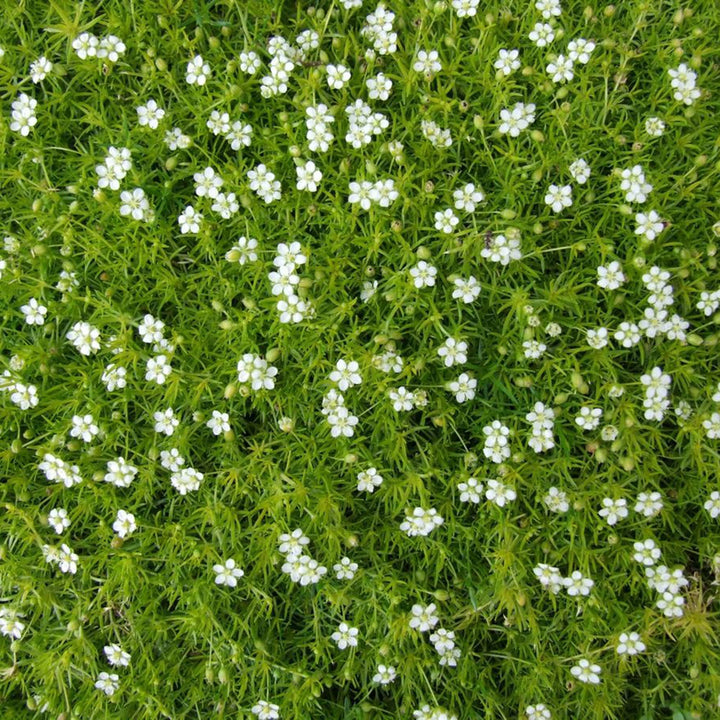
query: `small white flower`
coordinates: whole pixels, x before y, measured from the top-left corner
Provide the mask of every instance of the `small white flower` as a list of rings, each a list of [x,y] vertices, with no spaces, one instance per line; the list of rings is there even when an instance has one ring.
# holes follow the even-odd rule
[[[202,86],[206,84],[207,80],[211,73],[210,66],[203,60],[202,56],[197,55],[187,64],[186,75],[186,81],[188,84]]]
[[[120,538],[124,538],[130,535],[138,528],[133,514],[121,509],[117,513],[116,518],[113,524],[113,530],[117,533]]]
[[[601,517],[605,518],[608,525],[615,525],[619,519],[627,518],[628,513],[627,502],[624,498],[614,499],[605,497],[602,501],[602,506],[598,513]]]
[[[237,579],[244,577],[244,571],[238,567],[236,567],[236,563],[234,559],[231,558],[224,561],[224,564],[217,564],[213,565],[213,570],[216,574],[215,583],[219,585],[225,585],[229,587],[237,587]]]
[[[582,683],[599,684],[601,669],[599,665],[593,664],[585,658],[581,658],[576,665],[571,668],[571,674]]]
[[[624,632],[620,634],[616,648],[617,653],[621,655],[635,655],[646,650],[646,646],[637,632],[626,633]]]
[[[337,645],[340,650],[343,650],[349,647],[356,647],[358,644],[358,629],[354,627],[350,627],[346,622],[341,622],[338,627],[338,630],[332,633],[331,638]]]
[[[130,653],[126,652],[118,644],[113,644],[104,646],[103,651],[110,665],[115,666],[128,666],[131,658]]]
[[[548,189],[545,199],[545,203],[552,208],[553,211],[557,213],[561,212],[564,208],[572,206],[572,187],[568,185],[562,186],[551,184]]]
[[[100,672],[94,686],[103,692],[108,696],[112,696],[119,688],[119,676],[114,673]]]

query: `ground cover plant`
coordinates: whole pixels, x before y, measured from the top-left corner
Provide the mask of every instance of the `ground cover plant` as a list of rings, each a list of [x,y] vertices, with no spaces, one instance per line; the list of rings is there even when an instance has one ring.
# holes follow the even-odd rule
[[[720,572],[720,368],[718,364],[720,188],[719,10],[714,2],[509,0],[271,2],[266,0],[3,2],[1,12],[0,247],[0,718],[408,718],[432,720],[587,718],[713,718],[720,712],[720,657],[716,598]]]

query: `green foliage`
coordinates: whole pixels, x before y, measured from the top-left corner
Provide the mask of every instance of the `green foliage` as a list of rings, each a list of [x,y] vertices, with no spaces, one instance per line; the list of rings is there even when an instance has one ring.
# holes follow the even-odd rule
[[[720,530],[703,505],[718,486],[720,454],[701,423],[717,410],[719,315],[707,316],[697,308],[701,292],[719,289],[716,258],[720,156],[719,9],[713,2],[635,1],[606,6],[565,1],[552,48],[536,48],[527,35],[541,16],[532,2],[481,2],[476,17],[461,19],[444,3],[392,1],[399,52],[367,61],[361,29],[374,4],[347,11],[340,4],[221,0],[86,3],[26,0],[1,7],[0,228],[20,246],[0,253],[0,342],[4,369],[22,360],[19,378],[38,387],[39,404],[24,411],[0,395],[0,603],[24,614],[21,639],[0,638],[1,718],[247,718],[260,698],[279,704],[282,718],[408,718],[426,702],[464,719],[525,717],[525,706],[544,703],[556,719],[709,718],[719,711],[720,671],[716,595]],[[675,311],[690,323],[687,341],[644,337],[633,348],[588,346],[585,331],[641,319],[649,298],[640,278],[653,264],[670,272]],[[277,244],[294,242],[308,255],[299,290],[315,311],[300,323],[281,324],[268,278]],[[634,541],[654,538],[668,568],[683,567],[689,581],[683,617],[665,618],[633,554]],[[259,88],[272,35],[293,39],[306,28],[319,32],[321,46],[292,72],[287,93],[263,99]],[[130,148],[133,165],[120,190],[142,187],[156,216],[148,224],[120,216],[120,191],[97,192],[96,170],[110,146]],[[363,382],[345,393],[346,406],[359,420],[352,437],[333,437],[321,408],[337,359],[357,360]],[[297,527],[310,538],[309,551],[329,572],[317,585],[300,586],[282,572],[277,537]],[[441,667],[428,636],[410,628],[411,606],[432,604],[462,652],[456,667]],[[161,386],[144,379],[151,352],[136,330],[146,312],[165,322],[174,371]],[[346,107],[358,97],[388,117],[391,126],[361,150],[345,143]],[[568,84],[553,84],[545,71],[549,56],[577,37],[594,38],[598,48]],[[225,221],[194,193],[193,174],[211,165],[238,198],[241,210]],[[469,181],[482,188],[486,199],[447,236],[434,229],[434,212],[453,205],[452,192]],[[596,584],[588,598],[548,593],[532,571],[541,562],[591,577]],[[503,507],[461,502],[457,485],[474,475],[484,483],[502,473],[518,497]],[[662,422],[644,419],[642,375],[657,366],[672,377],[672,405]],[[388,208],[361,209],[347,202],[350,181],[393,178],[400,197]],[[274,390],[244,393],[235,367],[244,352],[268,357],[278,369]],[[128,50],[116,64],[77,57],[71,43],[82,32],[120,36]],[[322,103],[332,109],[335,139],[327,153],[310,153],[305,135],[305,107]],[[538,401],[555,410],[555,448],[541,454],[530,450],[527,414]],[[179,495],[159,457],[172,446],[205,476],[198,491]],[[548,185],[572,183],[568,168],[580,156],[593,168],[587,184],[573,184],[573,206],[556,215],[543,201]],[[213,109],[252,125],[252,144],[237,152],[205,126]],[[102,647],[115,642],[133,656],[111,698],[93,686],[100,672],[110,671]],[[501,468],[483,457],[484,427],[495,419],[510,427],[512,456]],[[702,97],[689,107],[674,100],[667,71],[683,61],[696,69]],[[488,234],[515,233],[522,238],[522,259],[504,267],[482,257]],[[500,111],[518,102],[536,103],[536,122],[516,138],[498,133]],[[640,163],[654,188],[646,204],[625,204],[618,172]],[[38,123],[26,138],[9,129],[10,105],[21,91],[37,98]],[[85,357],[65,338],[74,322],[93,324],[114,348]],[[282,199],[267,205],[249,189],[247,172],[262,162],[282,181]],[[398,526],[415,507],[435,508],[445,521],[427,537],[408,537]],[[47,452],[78,466],[83,482],[71,487],[49,482],[38,467]],[[603,408],[602,424],[618,428],[614,441],[578,427],[574,419],[583,405]],[[635,234],[634,214],[655,208],[669,225],[653,243]],[[295,159],[313,159],[324,175],[315,194],[295,189]],[[77,574],[63,573],[43,557],[43,547],[64,542],[79,556]],[[129,488],[103,482],[107,463],[121,455],[139,471]],[[445,368],[436,351],[448,336],[469,343],[464,367]],[[427,406],[395,412],[387,391],[400,386],[427,393]],[[619,260],[628,281],[614,292],[597,287],[597,267]],[[258,239],[258,261],[241,265],[224,257],[241,235]],[[415,51],[437,48],[444,68],[428,80],[412,68]],[[611,527],[597,514],[605,497],[626,497],[631,514]],[[153,98],[167,111],[158,131],[139,126],[135,108]],[[464,371],[478,380],[475,399],[459,404],[445,385]],[[214,584],[213,565],[232,557],[245,574],[234,588]],[[69,436],[73,416],[90,413],[102,432],[89,444]],[[523,68],[502,79],[492,67],[500,48],[519,48]],[[452,298],[453,278],[474,275],[483,289],[471,305]],[[407,271],[422,258],[438,268],[435,287],[415,289]],[[665,508],[650,520],[632,510],[639,492],[661,492]],[[387,102],[367,100],[366,79],[381,70],[394,82]],[[600,685],[578,683],[569,670],[583,656],[602,666]],[[213,70],[204,87],[185,83],[186,64],[199,53]],[[633,658],[616,653],[620,632],[639,631],[648,649]],[[205,214],[199,234],[182,235],[176,219],[189,203]],[[359,629],[359,646],[340,651],[330,637],[342,620]],[[171,438],[153,431],[153,413],[172,407],[181,423]],[[324,64],[344,63],[354,74],[343,90],[328,89]],[[422,135],[423,119],[450,130],[452,146],[438,149]],[[109,392],[101,379],[110,361],[127,368],[127,387]],[[552,485],[568,492],[569,512],[551,514],[542,499]],[[373,465],[385,480],[372,494],[357,492],[357,474]],[[33,296],[48,309],[44,325],[27,325],[20,309]],[[119,508],[135,514],[138,529],[123,540],[111,528]],[[380,371],[373,358],[393,348],[405,361],[399,374]],[[264,64],[254,77],[239,71],[238,54],[255,49]],[[47,524],[48,512],[66,507],[72,524],[59,538]],[[171,151],[162,138],[174,126],[194,139],[191,148]],[[43,54],[54,66],[42,83],[32,84],[27,66]],[[216,437],[205,424],[215,409],[228,413],[232,430]],[[360,566],[353,580],[337,580],[331,567],[346,555]],[[397,680],[382,687],[371,681],[380,663],[396,667]],[[548,350],[537,361],[524,357],[523,341],[544,341]],[[56,288],[61,271],[74,272],[79,285],[66,293]],[[651,115],[665,120],[662,138],[644,132]],[[393,161],[388,141],[402,142],[404,162]],[[363,283],[377,280],[377,294],[364,302]],[[673,412],[682,399],[693,411],[686,421]],[[556,338],[544,332],[551,321],[563,328]],[[625,387],[622,398],[608,397],[612,385]]]

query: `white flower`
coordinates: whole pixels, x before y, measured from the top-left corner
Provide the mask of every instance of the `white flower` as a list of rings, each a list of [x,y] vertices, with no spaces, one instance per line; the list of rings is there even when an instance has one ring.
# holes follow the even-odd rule
[[[712,491],[709,496],[709,499],[705,502],[703,507],[710,515],[714,519],[720,516],[720,492],[716,491]]]
[[[553,486],[551,487],[543,498],[543,501],[546,506],[551,512],[562,513],[569,511],[569,503],[565,492]]]
[[[568,57],[574,62],[585,64],[589,61],[591,53],[593,52],[596,46],[595,42],[591,40],[587,40],[583,38],[578,38],[568,42]]]
[[[497,69],[499,73],[505,76],[509,75],[520,67],[521,63],[519,59],[519,51],[516,49],[509,50],[505,49],[501,49],[494,64],[495,69]]]
[[[420,289],[424,287],[431,287],[435,285],[435,278],[437,274],[437,269],[423,260],[422,260],[417,263],[418,264],[409,270],[410,274],[413,279],[413,283],[416,288]]]
[[[602,507],[598,513],[601,517],[605,518],[608,525],[615,525],[619,519],[627,518],[628,513],[627,502],[624,498],[614,499],[606,497],[602,501]]]
[[[313,161],[308,161],[303,165],[296,166],[297,182],[297,189],[312,192],[316,192],[320,181],[323,177],[322,172],[318,169]]]
[[[174,432],[175,428],[179,425],[179,419],[175,417],[174,412],[171,407],[163,411],[156,411],[153,416],[155,423],[154,427],[155,432],[167,434],[167,436],[171,436]]]
[[[534,26],[528,37],[537,47],[545,47],[554,40],[555,36],[553,27],[548,23],[541,23],[537,22]]]
[[[237,202],[235,193],[226,193],[218,192],[211,207],[212,211],[219,213],[224,219],[228,219],[239,210],[239,203]]]
[[[99,339],[100,335],[99,331],[86,322],[77,322],[72,327],[70,331],[66,334],[66,338],[75,346],[82,355],[88,356],[100,350],[100,344]]]
[[[426,510],[421,507],[416,507],[411,515],[406,515],[404,520],[400,525],[400,530],[406,533],[409,537],[429,535],[432,530],[440,526],[444,523],[443,517],[438,514],[436,508],[431,508]]]
[[[355,573],[358,569],[358,564],[351,561],[348,557],[343,557],[339,563],[337,563],[333,566],[333,570],[336,574],[336,578],[339,580],[348,579],[348,580],[353,579]]]
[[[654,565],[656,561],[660,559],[661,555],[661,551],[652,539],[647,539],[643,541],[638,541],[633,544],[634,551],[633,558],[636,562],[640,563],[645,566],[650,566]]]
[[[583,406],[580,410],[580,415],[575,418],[576,423],[582,430],[593,430],[597,428],[603,413],[601,408]]]
[[[187,149],[192,143],[191,138],[182,132],[180,128],[175,127],[168,131],[167,131],[164,137],[164,141],[168,148],[172,151],[180,149]]]
[[[94,686],[103,692],[108,696],[112,696],[119,688],[119,676],[114,673],[100,672]]]
[[[343,64],[334,65],[330,64],[326,66],[327,78],[327,83],[330,89],[342,89],[346,82],[350,81],[351,73]]]
[[[438,72],[442,70],[442,65],[439,60],[439,53],[435,50],[428,51],[424,50],[419,50],[416,55],[413,69],[417,72],[429,75]]]
[[[12,104],[10,129],[14,132],[19,132],[22,136],[26,137],[37,123],[37,118],[35,112],[37,105],[37,101],[33,98],[24,93],[20,93]]]
[[[613,261],[606,266],[598,266],[597,271],[598,278],[597,285],[603,289],[612,290],[618,289],[627,280],[618,261]]]
[[[525,710],[528,720],[551,720],[551,711],[542,703],[536,703],[536,705],[527,706]]]
[[[383,477],[378,472],[375,467],[370,467],[358,473],[357,478],[358,482],[357,489],[360,492],[366,492],[371,493],[383,483]]]
[[[581,571],[574,571],[570,576],[563,579],[563,584],[569,596],[588,596],[594,584],[593,580],[582,575]]]
[[[436,605],[433,603],[425,607],[419,604],[412,605],[411,614],[411,618],[409,622],[410,628],[419,630],[421,632],[425,632],[433,628],[438,623],[439,619],[436,613]]]
[[[510,134],[511,137],[517,137],[521,131],[528,128],[535,121],[535,104],[518,102],[510,109],[505,108],[501,110],[500,115],[501,122],[498,128],[498,132],[502,134]]]
[[[413,393],[409,391],[403,386],[396,389],[388,389],[388,395],[393,403],[393,406],[396,411],[411,411],[415,406],[415,397]]]
[[[252,51],[244,51],[239,54],[240,66],[241,71],[249,75],[255,74],[261,65],[260,59],[256,52]]]
[[[438,231],[446,234],[450,234],[458,223],[459,219],[450,207],[445,210],[435,212],[435,227]]]
[[[156,357],[149,358],[146,364],[146,370],[145,379],[149,381],[153,381],[159,385],[164,383],[172,372],[172,368],[166,355],[159,355]]]
[[[458,483],[457,487],[460,492],[460,502],[469,502],[475,504],[479,504],[481,499],[481,494],[483,491],[483,485],[474,477],[469,477],[467,481]]]
[[[225,259],[229,262],[236,262],[242,265],[257,261],[258,257],[256,250],[258,246],[258,241],[254,238],[248,238],[244,236],[240,236],[235,244],[225,255]]]
[[[252,707],[251,712],[257,716],[261,720],[279,720],[280,717],[279,712],[279,706],[264,700],[260,700]]]
[[[637,632],[626,633],[624,632],[620,634],[618,644],[616,648],[617,653],[621,655],[635,655],[646,650],[646,646]]]
[[[72,419],[72,426],[69,434],[73,437],[82,439],[85,442],[91,442],[95,436],[99,433],[99,428],[95,423],[93,416],[90,414],[83,415],[85,416],[74,415]]]
[[[345,406],[340,406],[327,416],[328,423],[331,425],[331,437],[338,437],[342,436],[351,438],[354,434],[354,428],[358,422],[358,418],[350,413]]]
[[[528,359],[540,359],[547,349],[546,345],[536,340],[527,340],[522,343],[524,350],[524,356]]]
[[[212,430],[213,434],[217,436],[230,431],[229,417],[228,413],[221,412],[217,410],[212,410],[212,417],[207,421],[206,426]]]
[[[554,594],[558,594],[564,585],[565,581],[557,568],[544,563],[541,563],[533,569],[535,575],[543,586]]]
[[[576,665],[571,668],[571,674],[581,682],[592,684],[599,684],[601,669],[599,665],[593,664],[585,658],[581,658]]]
[[[450,367],[456,364],[465,364],[467,361],[467,342],[451,338],[447,338],[444,343],[437,350],[438,357],[442,358],[445,366]]]
[[[372,677],[373,682],[384,685],[393,682],[396,677],[396,671],[394,667],[380,664],[377,669],[376,674]]]
[[[545,196],[545,203],[552,208],[553,211],[557,213],[562,211],[564,208],[572,206],[572,187],[568,185],[562,186],[551,184]]]
[[[487,483],[487,488],[485,492],[485,498],[493,502],[499,507],[504,507],[508,501],[512,501],[516,499],[516,491],[510,486],[502,482],[495,479],[489,479]]]
[[[340,391],[345,391],[352,386],[361,384],[362,378],[358,371],[359,367],[358,363],[354,360],[348,361],[341,359],[336,362],[336,369],[332,371],[329,377],[330,381],[336,383]]]
[[[683,616],[684,612],[683,608],[686,600],[681,596],[668,591],[662,593],[662,597],[656,602],[656,607],[662,611],[665,616],[670,618]]]
[[[368,90],[368,97],[371,99],[375,99],[384,101],[388,100],[393,85],[392,81],[381,72],[376,75],[367,79],[366,82],[366,86]]]
[[[193,468],[183,468],[171,474],[171,484],[181,495],[185,495],[189,492],[198,490],[204,477],[203,473],[198,471]]]
[[[152,129],[157,129],[159,123],[163,118],[166,112],[156,104],[158,103],[154,99],[150,99],[145,105],[138,106],[136,110],[138,117],[139,126],[146,126]]]
[[[208,78],[211,72],[210,66],[203,60],[202,56],[197,55],[187,64],[186,75],[186,81],[188,84],[201,86],[205,85]]]
[[[97,37],[87,32],[83,32],[72,41],[72,46],[79,58],[84,60],[89,57],[95,57],[97,54],[97,50],[99,42]]]
[[[32,82],[37,84],[43,80],[52,71],[53,65],[45,56],[42,56],[30,64],[30,71]]]
[[[78,555],[73,552],[68,545],[63,543],[59,551],[57,560],[59,569],[64,573],[76,574],[77,568]]]
[[[338,630],[332,633],[331,638],[337,645],[339,649],[343,650],[349,647],[356,647],[358,644],[358,629],[354,627],[350,627],[346,622],[341,622],[338,627]]]
[[[217,564],[213,565],[213,570],[216,574],[215,583],[219,585],[225,585],[229,587],[237,587],[237,579],[244,577],[244,571],[236,566],[236,561],[231,558],[224,561],[224,564]]]
[[[458,18],[473,17],[477,14],[477,8],[481,0],[452,0],[452,6],[455,11]],[[446,718],[444,719],[438,718],[433,720],[453,720],[453,718]]]
[[[45,321],[45,317],[47,313],[47,308],[39,303],[37,299],[31,298],[26,305],[21,306],[21,310],[25,317],[26,323],[30,325],[43,325]]]
[[[116,518],[113,524],[113,530],[117,533],[120,538],[125,538],[137,529],[137,525],[133,514],[121,509],[117,513]]]
[[[499,421],[495,420],[489,425],[483,427],[483,433],[486,435],[484,444],[483,453],[485,457],[498,464],[502,462],[510,457],[510,450],[508,437],[510,432],[508,427],[504,425]]]
[[[651,117],[646,119],[645,124],[645,129],[646,133],[652,137],[659,137],[663,135],[665,129],[665,125],[664,121],[657,117]]]
[[[135,466],[131,465],[122,457],[117,457],[116,460],[107,461],[107,472],[104,477],[104,481],[111,483],[117,487],[129,487],[137,474],[138,470]]]
[[[549,19],[554,16],[560,16],[561,12],[561,7],[560,0],[536,0],[535,5],[545,19]]]
[[[131,658],[130,653],[126,652],[118,644],[111,644],[103,647],[103,651],[110,665],[115,666],[128,666]]]
[[[62,534],[70,525],[70,520],[67,511],[63,508],[54,508],[49,512],[47,521],[57,534]]]
[[[665,229],[665,224],[658,214],[655,210],[651,210],[646,213],[637,213],[635,216],[636,225],[635,234],[644,236],[648,241],[652,241]]]
[[[480,294],[481,288],[480,284],[474,276],[470,276],[466,279],[462,278],[455,278],[453,282],[454,288],[452,295],[453,299],[460,299],[467,304],[474,302]]]
[[[556,57],[556,59],[548,64],[546,70],[554,83],[563,83],[572,80],[574,76],[573,68],[574,64],[574,60],[561,54]]]
[[[37,393],[37,389],[35,385],[26,385],[20,382],[16,382],[7,390],[11,390],[11,401],[23,410],[26,410],[32,407],[36,407],[39,401]]]
[[[126,50],[126,45],[121,39],[113,34],[101,37],[97,50],[97,57],[106,60],[110,63],[116,63],[120,58],[120,56],[124,54]]]
[[[608,343],[608,332],[607,328],[602,327],[595,329],[588,329],[586,332],[586,339],[589,346],[595,349],[603,349]]]
[[[120,196],[121,203],[119,212],[122,217],[129,216],[133,219],[139,221],[149,221],[153,215],[147,198],[145,192],[142,188],[134,188],[133,190],[123,191]]]
[[[423,136],[433,144],[436,148],[446,148],[452,146],[452,137],[449,129],[442,129],[433,121],[425,119],[421,121],[421,129]]]
[[[662,495],[658,492],[652,492],[650,493],[642,492],[638,494],[637,501],[634,508],[635,512],[640,513],[646,517],[649,518],[656,516],[663,508]]]
[[[182,234],[197,234],[200,228],[200,224],[203,219],[203,215],[199,212],[191,205],[187,205],[182,213],[178,217],[178,222],[180,226],[180,230]]]
[[[458,403],[463,403],[474,398],[477,385],[477,380],[466,373],[462,373],[457,379],[448,383],[447,387],[451,392],[455,393],[455,398]]]
[[[591,169],[587,162],[583,159],[579,158],[572,163],[569,167],[569,171],[574,180],[579,184],[585,184],[588,180],[591,174]]]

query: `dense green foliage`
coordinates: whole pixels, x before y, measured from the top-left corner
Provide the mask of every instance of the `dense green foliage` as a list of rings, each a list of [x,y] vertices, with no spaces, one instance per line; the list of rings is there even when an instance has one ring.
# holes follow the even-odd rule
[[[278,704],[281,718],[411,718],[424,704],[448,710],[425,718],[527,718],[526,707],[543,703],[556,719],[714,718],[720,694],[720,649],[715,598],[720,570],[720,491],[718,319],[701,295],[720,289],[715,259],[720,217],[720,10],[713,2],[624,1],[614,6],[565,0],[551,45],[539,48],[528,36],[542,17],[534,2],[481,2],[476,15],[460,18],[452,3],[388,1],[398,48],[371,58],[363,27],[376,5],[227,0],[2,2],[0,92],[1,361],[7,377],[0,398],[0,602],[6,613],[0,644],[0,718],[247,718],[260,699]],[[674,336],[664,325],[626,348],[613,337],[622,321],[639,323],[652,300],[643,277],[653,265],[667,271],[672,303],[664,308],[690,324]],[[308,261],[296,267],[305,314],[298,322],[283,322],[269,278],[278,244],[298,241]],[[668,569],[684,568],[683,611],[668,618],[633,553],[634,542],[654,540]],[[317,31],[319,45],[297,58],[284,92],[266,96],[259,90],[270,65],[268,38],[282,35],[291,45],[303,30]],[[334,437],[323,405],[337,361],[357,361],[362,382],[342,393],[356,423],[353,435]],[[311,539],[307,549],[328,574],[304,586],[285,573],[277,538],[297,527]],[[410,627],[411,607],[431,604],[461,653],[455,667],[441,664],[429,634]],[[347,142],[348,107],[360,97],[389,124],[361,148]],[[554,82],[545,66],[575,38],[593,39],[597,46],[568,82]],[[549,591],[533,572],[541,563],[594,580],[589,596]],[[223,218],[209,197],[197,197],[194,175],[212,166],[240,207]],[[116,62],[80,56],[72,44],[82,32],[118,36],[127,48]],[[393,180],[398,198],[366,210],[348,200],[350,182]],[[500,479],[517,494],[505,504],[462,501],[458,483]],[[306,108],[323,103],[334,117],[327,153],[308,149]],[[97,170],[112,147],[129,149],[133,163],[117,190],[99,187]],[[250,352],[278,369],[271,389],[254,390],[238,379],[238,361]],[[173,448],[204,476],[197,489],[180,495],[160,454]],[[527,416],[538,402],[554,411],[554,446],[535,453]],[[237,149],[206,125],[213,110],[252,126],[251,144]],[[657,367],[671,378],[667,407],[648,420],[644,376]],[[282,182],[282,197],[267,203],[250,188],[248,173],[262,163]],[[444,521],[429,534],[411,537],[399,527],[415,507],[434,508]],[[21,92],[37,100],[37,122],[26,135],[11,129],[11,106]],[[485,427],[497,420],[509,428],[509,454],[497,463],[485,455]],[[533,102],[536,118],[516,137],[501,131],[501,110]],[[668,72],[684,62],[697,73],[698,98],[678,101]],[[644,203],[626,200],[620,173],[638,164],[652,187]],[[40,467],[48,453],[76,466],[81,483],[50,482]],[[101,348],[85,355],[66,336],[81,321],[99,330]],[[522,257],[505,265],[485,257],[498,236],[519,239]],[[121,213],[121,192],[142,188],[151,208],[140,221]],[[311,159],[323,174],[315,193],[296,189],[296,166]],[[463,367],[448,367],[437,352],[448,337],[468,343]],[[121,457],[138,470],[128,487],[106,482],[107,464]],[[155,349],[137,331],[147,313],[163,322],[166,345]],[[213,566],[232,557],[244,571],[235,588],[216,583]],[[484,194],[473,213],[455,208],[453,193],[469,182]],[[654,209],[665,225],[653,240],[636,231],[636,214]],[[156,130],[139,124],[136,108],[153,99],[166,111]],[[550,185],[572,185],[572,204],[555,213],[545,200]],[[626,499],[629,514],[612,525],[598,513],[605,498]],[[146,380],[147,361],[161,353],[173,364],[165,383]],[[464,372],[477,381],[474,396],[461,403],[446,385]],[[64,543],[78,556],[76,572],[64,572],[46,556]],[[598,269],[618,261],[626,280],[616,289],[598,286]],[[366,81],[381,71],[393,84],[387,100],[369,99]],[[580,682],[570,671],[584,657],[601,667],[599,684]],[[90,414],[100,431],[88,441],[70,435],[74,417]],[[620,633],[639,632],[646,649],[633,657],[617,653]],[[640,493],[660,492],[663,510],[647,517],[633,508]],[[331,637],[343,620],[358,630],[358,646],[341,650]],[[453,296],[456,279],[474,276],[482,289],[472,303]],[[494,67],[500,49],[519,49],[520,68],[505,76]],[[417,288],[409,271],[423,260],[437,269],[434,286]],[[187,64],[199,54],[212,70],[202,86],[187,82]],[[154,414],[170,407],[180,422],[171,437],[154,430]],[[437,50],[442,68],[426,75],[413,66],[420,50]],[[344,64],[353,76],[339,89],[328,87],[326,64]],[[114,643],[132,655],[129,666],[110,668],[102,648]],[[204,215],[197,232],[183,233],[178,219],[189,204]],[[372,493],[358,491],[358,474],[373,466],[384,480]],[[402,386],[415,394],[411,411],[396,411],[388,393]],[[113,527],[119,509],[133,514],[138,527],[123,539]],[[109,363],[126,368],[126,386],[110,390],[104,377]],[[601,424],[585,431],[576,421],[583,407],[602,409]],[[239,262],[238,237],[257,238],[256,261]],[[553,513],[544,499],[552,486],[566,493],[569,508]],[[54,508],[66,509],[71,525],[58,536],[47,521]],[[263,63],[254,76],[240,70],[240,53],[253,50]],[[164,135],[175,126],[192,139],[190,147],[170,149]],[[47,310],[43,324],[30,324],[24,307],[33,297]],[[94,686],[101,672],[117,673],[120,686],[110,695]],[[435,213],[450,207],[459,221],[447,234],[437,227]],[[352,579],[337,579],[333,566],[346,556],[359,566]],[[34,83],[28,67],[42,55],[53,64],[46,77]],[[592,168],[586,183],[575,182],[568,168],[580,157]],[[36,386],[38,403],[22,408],[17,384]],[[427,136],[427,120],[450,132],[450,147]],[[396,668],[393,683],[374,682],[379,663]],[[586,331],[606,327],[609,341],[592,348]],[[208,427],[213,411],[227,413],[230,430]],[[381,366],[389,350],[403,359],[399,372]],[[652,116],[665,122],[659,137],[645,127]],[[9,608],[24,627],[12,638]]]

